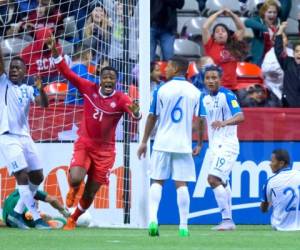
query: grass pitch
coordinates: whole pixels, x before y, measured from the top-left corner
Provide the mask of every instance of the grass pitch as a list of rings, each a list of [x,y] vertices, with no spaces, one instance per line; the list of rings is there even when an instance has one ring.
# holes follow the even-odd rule
[[[99,250],[169,250],[197,250],[212,250],[216,249],[221,250],[240,250],[244,249],[251,250],[278,250],[280,249],[285,250],[300,249],[300,232],[278,232],[274,231],[268,226],[241,225],[237,227],[237,230],[229,232],[215,232],[210,230],[211,226],[197,226],[190,226],[190,237],[182,238],[178,236],[178,230],[177,226],[160,226],[160,237],[149,237],[146,229],[126,229],[78,228],[73,231],[54,230],[48,231],[43,231],[34,229],[27,231],[8,228],[0,228],[0,250],[33,250],[37,249],[42,250]]]

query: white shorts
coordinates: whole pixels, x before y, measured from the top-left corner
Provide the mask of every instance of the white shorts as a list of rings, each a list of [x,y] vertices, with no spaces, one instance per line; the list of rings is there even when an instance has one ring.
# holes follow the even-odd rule
[[[174,181],[179,181],[193,182],[197,180],[196,179],[195,166],[192,154],[188,153],[175,153],[165,152],[153,150],[151,157],[150,177],[155,180],[165,180],[170,178],[170,175]]]
[[[215,151],[208,148],[205,155],[201,169],[208,169],[208,175],[212,175],[217,177],[221,179],[223,183],[226,183],[228,180],[233,167],[236,160],[238,156],[239,152],[234,150],[225,150],[223,149],[219,151]]]
[[[8,170],[10,175],[23,169],[25,169],[29,172],[42,169],[40,160],[38,156],[37,149],[31,137],[25,136],[21,136],[9,134],[0,135],[0,153],[7,165]]]

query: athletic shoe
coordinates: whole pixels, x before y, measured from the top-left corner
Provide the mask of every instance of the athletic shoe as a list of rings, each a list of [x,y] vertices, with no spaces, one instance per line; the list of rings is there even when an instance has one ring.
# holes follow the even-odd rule
[[[66,199],[66,206],[69,208],[73,207],[76,196],[77,193],[79,189],[75,189],[70,187],[70,188],[67,194]]]
[[[179,229],[179,236],[182,237],[186,237],[190,236],[188,229]]]
[[[76,221],[71,217],[70,217],[67,219],[67,223],[66,224],[63,228],[63,230],[74,230],[76,227]]]
[[[7,218],[7,223],[12,227],[16,227],[22,229],[29,229],[31,228],[27,226],[23,218],[22,214],[16,213],[18,212],[13,211],[13,213],[9,214]]]
[[[40,218],[36,220],[35,223],[35,227],[36,229],[47,230],[52,228],[41,218]]]
[[[236,229],[236,225],[234,223],[231,219],[226,219],[224,220],[218,225],[212,228],[212,230],[223,231],[227,231],[234,230]]]
[[[149,236],[155,237],[153,236],[159,236],[158,224],[154,222],[151,222],[149,225],[148,230]]]

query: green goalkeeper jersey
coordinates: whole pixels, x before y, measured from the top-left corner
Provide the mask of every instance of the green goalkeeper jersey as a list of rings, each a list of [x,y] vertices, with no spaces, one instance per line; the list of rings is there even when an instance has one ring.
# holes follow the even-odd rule
[[[5,200],[4,202],[2,214],[4,224],[5,223],[9,226],[7,223],[7,218],[10,213],[12,213],[17,203],[20,198],[20,195],[17,189],[9,195]],[[40,191],[38,190],[34,198],[37,200],[45,201],[46,198],[48,194],[46,192]],[[32,227],[34,227],[34,222],[31,220],[27,220],[25,217],[25,213],[29,210],[25,209],[23,212],[23,218],[27,225],[27,226]]]

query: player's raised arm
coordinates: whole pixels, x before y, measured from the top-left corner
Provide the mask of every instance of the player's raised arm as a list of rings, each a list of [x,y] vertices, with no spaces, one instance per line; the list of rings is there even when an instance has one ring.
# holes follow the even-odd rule
[[[95,84],[87,80],[78,76],[77,74],[72,71],[66,63],[62,56],[63,55],[60,55],[57,48],[55,38],[51,37],[47,39],[47,45],[48,47],[51,51],[54,58],[54,62],[59,72],[64,75],[64,77],[68,80],[75,86],[78,88],[79,92],[84,93],[84,91],[87,85]]]

